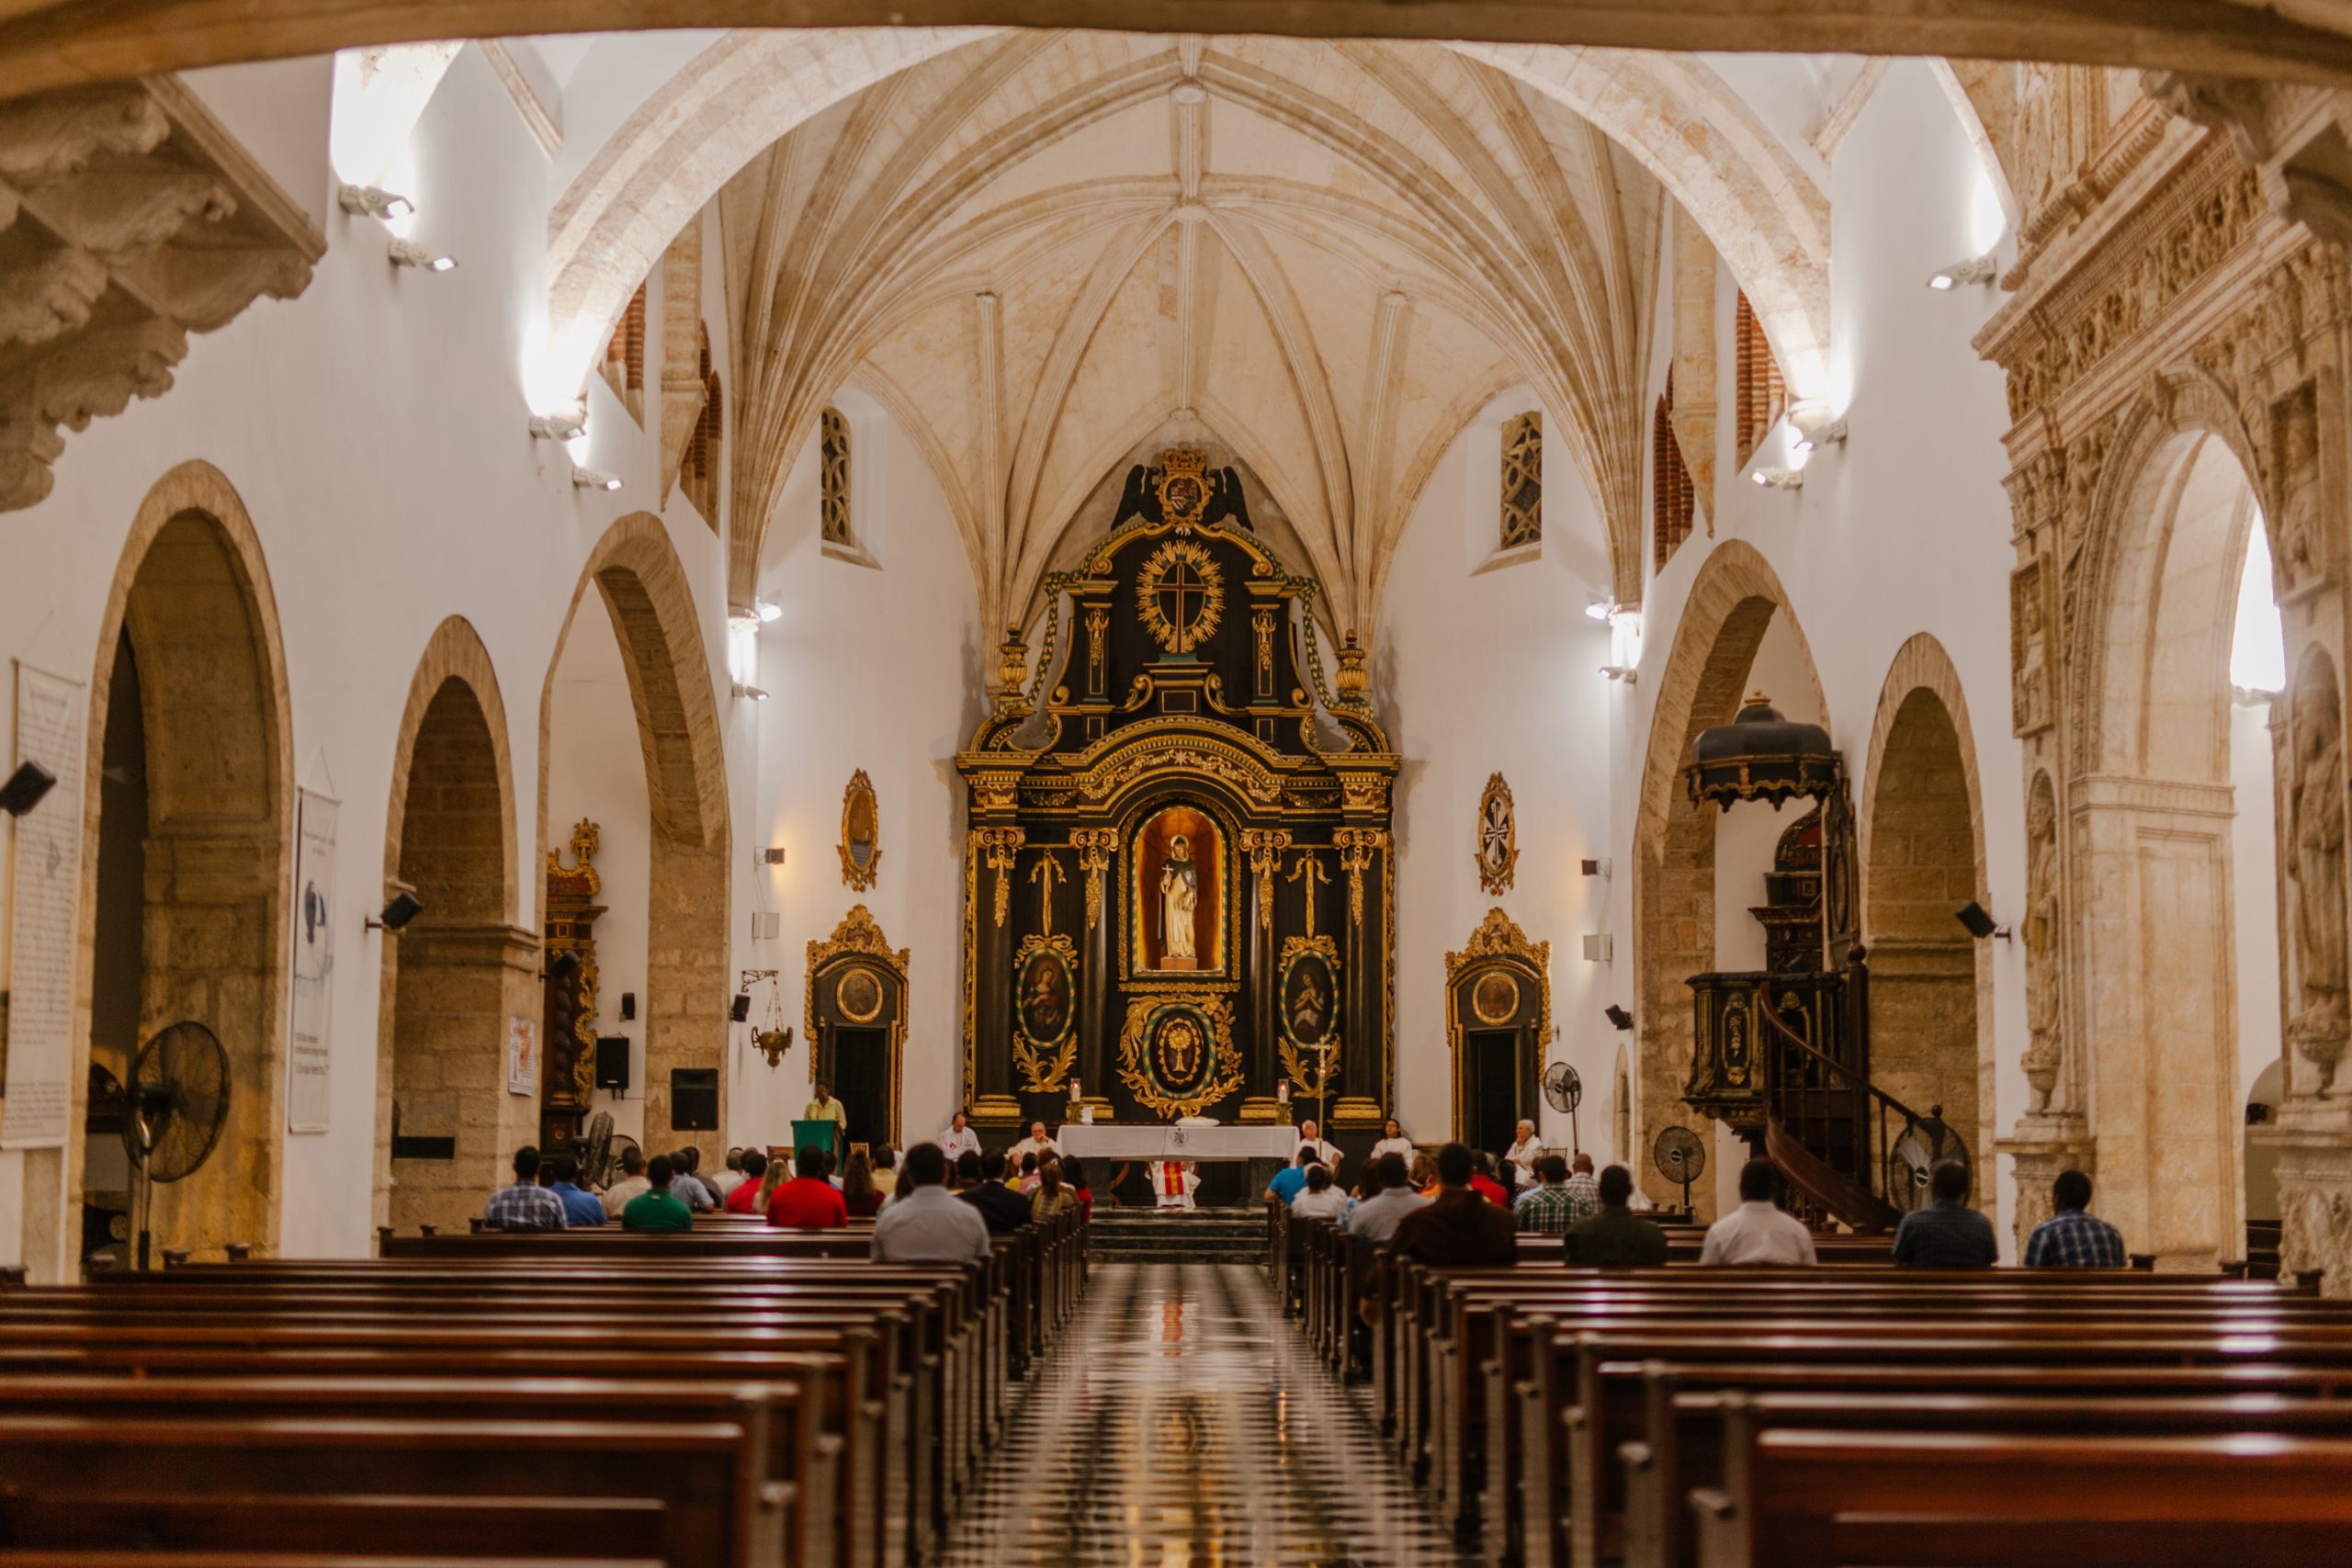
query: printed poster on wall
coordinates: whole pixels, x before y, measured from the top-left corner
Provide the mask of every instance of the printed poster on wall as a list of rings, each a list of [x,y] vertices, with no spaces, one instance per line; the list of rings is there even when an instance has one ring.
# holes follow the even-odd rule
[[[509,1015],[507,1038],[507,1090],[512,1095],[529,1096],[537,1093],[537,1066],[535,1022],[524,1015]]]
[[[83,807],[83,690],[80,684],[20,663],[16,665],[14,750],[7,773],[30,761],[50,772],[57,782],[27,815],[13,819],[8,931],[10,990],[6,1058],[5,1111],[0,1112],[0,1149],[62,1147],[66,1143],[70,1111],[76,919],[82,871]]]
[[[306,789],[298,792],[291,996],[288,1024],[288,1130],[293,1133],[324,1133],[329,1127],[332,986],[334,957],[334,868],[338,802]]]

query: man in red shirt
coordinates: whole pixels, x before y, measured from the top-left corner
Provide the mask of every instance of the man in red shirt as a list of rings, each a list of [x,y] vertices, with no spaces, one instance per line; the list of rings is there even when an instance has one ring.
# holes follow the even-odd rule
[[[728,1196],[725,1206],[728,1212],[740,1214],[752,1214],[758,1212],[756,1205],[759,1191],[763,1185],[768,1161],[763,1150],[752,1149],[744,1152],[741,1157],[741,1168],[744,1178]]]
[[[767,1210],[768,1224],[782,1228],[838,1228],[847,1224],[847,1209],[841,1192],[819,1173],[824,1168],[824,1152],[814,1145],[799,1149],[795,1169],[801,1174],[775,1188]]]
[[[1510,1194],[1494,1178],[1492,1156],[1480,1150],[1476,1156],[1476,1164],[1470,1185],[1473,1190],[1488,1201],[1507,1211],[1511,1209]]]

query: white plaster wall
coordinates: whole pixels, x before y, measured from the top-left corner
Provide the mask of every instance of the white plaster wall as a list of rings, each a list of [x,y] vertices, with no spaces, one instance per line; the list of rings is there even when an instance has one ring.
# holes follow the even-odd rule
[[[1529,405],[1523,394],[1506,394],[1476,418],[1437,466],[1402,535],[1387,591],[1374,683],[1383,716],[1404,760],[1397,793],[1396,1111],[1409,1135],[1429,1142],[1452,1135],[1452,1063],[1444,1021],[1444,953],[1461,949],[1490,908],[1500,905],[1533,941],[1550,941],[1555,1041],[1545,1059],[1572,1062],[1586,1086],[1577,1124],[1585,1149],[1605,1150],[1618,1033],[1601,1014],[1610,1002],[1632,1002],[1631,942],[1618,934],[1615,964],[1586,963],[1581,937],[1608,931],[1609,882],[1581,875],[1580,861],[1606,856],[1612,788],[1608,692],[1598,668],[1611,660],[1611,631],[1582,613],[1609,585],[1588,490],[1566,468],[1558,441],[1548,448],[1542,551],[1485,570],[1498,530],[1499,423]],[[1498,897],[1482,892],[1474,858],[1478,805],[1489,775],[1500,771],[1513,792],[1520,853],[1513,889]],[[1545,1141],[1568,1145],[1570,1118],[1544,1109]]]
[[[2024,869],[2020,750],[2009,732],[2007,576],[2014,559],[2000,437],[2007,423],[2001,378],[1969,344],[2000,297],[1990,288],[1934,294],[1922,282],[1938,266],[1983,249],[1981,167],[1926,63],[1894,62],[1844,143],[1832,174],[1832,373],[1851,439],[1812,457],[1801,491],[1766,491],[1733,468],[1731,281],[1726,275],[1719,303],[1722,412],[1713,535],[1697,533],[1649,582],[1642,614],[1642,683],[1618,699],[1621,777],[1636,778],[1657,690],[1690,586],[1707,554],[1725,538],[1742,538],[1767,557],[1787,591],[1822,683],[1826,723],[1855,779],[1865,776],[1871,724],[1893,656],[1914,633],[1932,633],[1953,660],[1965,693],[1982,794],[1992,911],[2007,923],[2022,903]],[[2022,958],[2015,943],[1995,943],[1995,1121],[2005,1133],[2026,1104]],[[1619,795],[1611,836],[1621,862],[1630,856],[1635,806],[1631,784]],[[1790,463],[1785,429],[1762,445],[1756,462]],[[2006,1159],[1999,1175],[2005,1239],[2014,1187]],[[1667,357],[1662,344],[1653,366],[1651,397],[1662,389]]]
[[[653,457],[644,433],[592,381],[592,425],[582,459],[625,478],[617,494],[575,490],[565,453],[526,434],[523,359],[542,292],[548,163],[477,51],[459,55],[416,130],[410,152],[417,238],[460,258],[457,272],[430,277],[388,265],[383,225],[331,211],[323,226],[331,248],[300,299],[257,304],[222,332],[195,338],[170,392],[69,436],[51,498],[0,523],[0,654],[87,682],[96,668],[102,609],[139,502],[164,472],[191,457],[214,463],[239,491],[259,536],[284,642],[296,778],[310,778],[322,760],[343,795],[335,891],[346,916],[333,1003],[333,1084],[328,1133],[287,1137],[281,1247],[291,1255],[358,1255],[371,1245],[365,1154],[375,1137],[378,942],[358,923],[379,902],[392,746],[417,658],[445,615],[467,615],[488,646],[507,709],[521,882],[514,919],[534,926],[541,688],[582,560],[615,518],[653,504]],[[255,149],[307,207],[325,211],[326,108],[315,60],[236,72],[237,118],[282,128]],[[723,550],[708,527],[682,506],[670,531],[695,591],[723,706]],[[17,1260],[21,1174],[17,1156],[0,1156],[0,1263]]]
[[[854,393],[853,508],[880,565],[845,559],[820,546],[817,446],[813,428],[770,525],[759,579],[762,596],[783,614],[758,632],[756,683],[771,694],[751,719],[754,776],[741,795],[736,968],[777,968],[796,1044],[780,1068],[771,1069],[741,1025],[731,1031],[736,1090],[727,1138],[736,1144],[783,1143],[809,1094],[814,1055],[803,1023],[808,942],[828,939],[852,905],[865,904],[894,947],[910,950],[910,1008],[901,1080],[901,1137],[910,1142],[933,1136],[961,1098],[963,784],[952,762],[978,721],[984,649],[971,570],[945,498],[915,445],[885,414]],[[872,779],[879,808],[879,881],[863,893],[844,886],[838,852],[844,788],[859,767]],[[752,909],[779,913],[780,938],[753,942],[748,935]],[[770,844],[786,849],[784,867],[752,866],[752,857]],[[754,988],[753,1021],[766,1015],[768,992]]]
[[[644,1125],[646,1003],[650,935],[650,802],[636,716],[619,646],[601,598],[592,592],[583,602],[558,659],[549,690],[548,830],[550,851],[567,853],[573,825],[584,818],[598,824],[600,846],[594,861],[603,886],[597,901],[607,909],[595,925],[598,985],[597,1034],[631,1040],[629,1089],[624,1092],[597,1091],[591,1109],[610,1111],[616,1130],[637,1139],[653,1153],[667,1152],[676,1141],[662,1128],[649,1145]],[[638,997],[637,1019],[620,1021],[621,998],[626,991]]]
[[[2233,902],[2239,1055],[2238,1089],[2241,1100],[2251,1097],[2256,1079],[2280,1061],[2283,1042],[2279,981],[2281,972],[2278,912],[2276,815],[2269,704],[2233,705],[2230,711],[2230,761],[2235,812],[2232,827]]]

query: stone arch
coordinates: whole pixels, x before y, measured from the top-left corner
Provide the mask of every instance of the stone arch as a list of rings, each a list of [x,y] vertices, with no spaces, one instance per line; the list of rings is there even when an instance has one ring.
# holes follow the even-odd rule
[[[2232,401],[2206,376],[2188,371],[2160,378],[2120,426],[2092,500],[2077,645],[2072,766],[2064,796],[2067,918],[2063,970],[2070,982],[2068,1090],[2088,1112],[2102,1209],[2135,1250],[2190,1267],[2235,1255],[2243,1179],[2237,1053],[2242,998],[2236,972],[2228,667],[2239,577],[2252,528],[2264,523],[2256,453]]]
[[[1737,709],[1749,671],[1773,616],[1790,608],[1790,597],[1763,555],[1743,540],[1719,543],[1698,570],[1676,629],[1674,643],[1658,674],[1634,837],[1638,1136],[1631,1155],[1635,1176],[1661,1201],[1679,1198],[1651,1168],[1645,1154],[1664,1126],[1682,1123],[1711,1142],[1713,1128],[1682,1103],[1694,1040],[1688,976],[1714,968],[1714,824],[1712,812],[1687,799],[1679,772],[1700,730],[1731,718]],[[1809,675],[1817,669],[1791,615]],[[1826,712],[1815,674],[1811,694],[1817,708]]]
[[[557,670],[575,618],[592,587],[610,618],[626,672],[646,771],[650,818],[648,994],[645,999],[645,1123],[649,1135],[668,1136],[673,1068],[716,1067],[719,1073],[721,1128],[727,1115],[728,854],[730,834],[719,719],[708,659],[690,582],[660,518],[640,511],[616,521],[585,562],[549,657],[540,701],[537,867],[553,841],[548,815],[549,744]],[[720,1134],[703,1133],[693,1137],[715,1166],[725,1148]]]
[[[1922,1112],[1941,1105],[1944,1120],[1963,1136],[1972,1156],[1982,1161],[1992,1152],[1994,1056],[1991,956],[1954,919],[1962,903],[1988,898],[1980,775],[1964,691],[1949,656],[1935,637],[1920,632],[1900,648],[1884,680],[1873,724],[1858,807],[1858,841],[1862,868],[1862,933],[1871,957],[1871,1070],[1880,1087]],[[1993,1200],[1992,1183],[1979,1183],[1979,1201]]]
[[[506,714],[491,658],[470,622],[453,615],[435,628],[414,672],[393,750],[384,863],[385,891],[411,890],[424,908],[401,933],[384,935],[379,986],[375,1219],[378,1224],[455,1226],[477,1211],[483,1192],[497,1185],[507,1151],[530,1138],[529,1103],[504,1093],[503,1024],[508,1015],[534,1016],[538,938],[515,921],[518,900],[514,801]],[[420,1141],[449,1139],[447,1153]]]
[[[284,647],[259,536],[238,492],[220,469],[198,459],[166,471],[140,503],[102,613],[88,712],[85,780],[98,780],[119,643],[128,640],[137,667],[147,803],[138,970],[138,1038],[184,1018],[206,1022],[227,1048],[232,1076],[228,1119],[207,1163],[185,1181],[155,1188],[152,1227],[158,1245],[210,1252],[233,1240],[275,1251],[282,1210],[285,1037],[288,1000],[287,886],[291,878],[293,763]],[[76,1029],[68,1172],[80,1172],[97,943],[96,911],[103,793],[93,784],[85,793],[84,863],[76,966]],[[27,1156],[27,1258],[44,1257],[34,1224],[44,1190],[77,1197],[79,1175],[51,1189]]]

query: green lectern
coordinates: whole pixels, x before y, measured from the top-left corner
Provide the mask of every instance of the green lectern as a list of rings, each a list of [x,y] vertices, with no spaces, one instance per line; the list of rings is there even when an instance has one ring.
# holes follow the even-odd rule
[[[792,1123],[792,1141],[795,1159],[799,1149],[812,1145],[825,1149],[838,1160],[841,1156],[840,1139],[842,1129],[839,1122],[830,1119],[795,1120]]]

